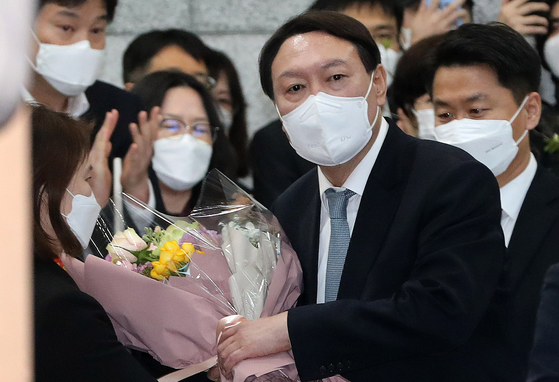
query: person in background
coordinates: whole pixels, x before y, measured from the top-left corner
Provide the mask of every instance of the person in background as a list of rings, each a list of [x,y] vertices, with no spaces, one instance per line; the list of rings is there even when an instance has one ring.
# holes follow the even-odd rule
[[[534,344],[531,352],[527,382],[554,382],[559,380],[559,264],[555,264],[549,268],[544,279],[544,283],[541,293],[541,299],[538,310],[534,338]]]
[[[96,300],[81,291],[64,269],[60,258],[60,254],[81,258],[82,250],[88,243],[101,208],[96,201],[90,184],[92,171],[89,159],[89,134],[91,126],[81,121],[75,120],[63,113],[58,113],[41,106],[33,106],[32,110],[33,174],[32,194],[33,212],[34,322],[35,365],[35,381],[41,382],[78,381],[86,382],[111,381],[156,382],[155,378],[142,368],[118,340],[108,315]]]
[[[502,212],[501,223],[507,248],[506,261],[497,290],[486,314],[471,338],[470,345],[463,347],[464,358],[477,373],[471,380],[480,381],[525,381],[528,369],[529,354],[533,341],[534,329],[541,287],[546,270],[559,259],[559,179],[540,165],[531,151],[529,131],[535,129],[539,122],[542,108],[539,90],[541,74],[541,63],[538,55],[521,34],[500,22],[487,25],[468,24],[448,33],[436,49],[434,61],[434,77],[430,88],[435,111],[435,136],[438,141],[462,148],[492,171],[500,187]]]
[[[122,67],[123,82],[127,90],[131,90],[135,84],[148,74],[161,70],[175,69],[191,75],[210,89],[216,82],[210,78],[207,63],[211,51],[196,34],[182,29],[168,29],[166,30],[153,30],[137,36],[126,49],[123,56]]]
[[[160,107],[159,123],[146,125],[141,134],[146,141],[142,154],[142,161],[136,161],[134,166],[127,166],[126,159],[123,164],[122,190],[153,207],[159,212],[176,216],[186,216],[190,214],[197,200],[200,190],[201,183],[209,169],[213,168],[219,151],[213,145],[221,125],[213,98],[207,89],[194,77],[178,71],[162,71],[151,73],[134,86],[132,92],[141,98],[145,106],[151,109]]]
[[[391,0],[317,0],[310,6],[309,11],[326,10],[334,11],[342,13],[354,18],[364,24],[371,34],[379,49],[381,56],[381,61],[387,72],[388,78],[388,87],[391,85],[397,63],[401,55],[400,40],[400,32],[402,28],[403,18],[403,10],[397,1]]]
[[[443,0],[399,0],[403,10],[402,46],[406,50],[419,41],[431,36],[444,33],[464,23],[472,22],[473,18],[473,0],[455,0],[450,2]]]
[[[103,82],[95,80],[103,55],[106,39],[106,27],[113,19],[118,0],[39,0],[33,28],[33,50],[29,56],[29,61],[33,71],[33,80],[30,86],[24,90],[24,102],[39,103],[55,111],[66,112],[75,118],[80,118],[93,121],[95,126],[92,132],[92,139],[96,137],[92,150],[91,161],[93,168],[93,179],[92,184],[100,204],[104,205],[109,198],[111,179],[107,157],[125,157],[131,142],[129,124],[137,121],[137,117],[141,109],[139,99],[125,91]],[[106,118],[116,123],[115,132],[103,131],[101,127]]]
[[[390,95],[390,105],[393,112],[398,115],[397,125],[406,133],[424,139],[434,139],[435,117],[430,95],[428,93],[428,82],[431,78],[433,53],[438,43],[443,39],[445,35],[436,35],[424,39],[415,44],[404,53],[397,66],[393,84]]]
[[[559,111],[559,45],[559,0],[551,0],[549,3],[550,7],[548,32],[544,35],[540,35],[537,39],[537,48],[542,60],[543,67],[551,73],[551,77],[554,88],[554,100],[550,100],[546,105]]]
[[[462,369],[459,349],[465,345],[486,311],[496,287],[504,259],[504,240],[499,221],[501,214],[497,181],[489,170],[462,150],[433,141],[416,139],[405,134],[391,120],[382,118],[380,110],[386,101],[386,73],[380,61],[380,53],[368,30],[353,18],[330,10],[301,14],[280,27],[265,44],[260,56],[260,76],[263,90],[275,104],[291,143],[300,155],[318,166],[298,180],[276,200],[272,210],[288,236],[301,262],[304,287],[297,307],[271,317],[239,322],[222,330],[218,347],[218,363],[225,376],[243,359],[292,350],[301,381],[322,379],[338,374],[351,381],[473,381],[474,370]]]
[[[238,73],[232,61],[225,53],[214,50],[211,50],[207,63],[210,77],[215,78],[215,84],[212,89],[212,93],[218,105],[223,131],[235,149],[238,160],[238,169],[237,178],[242,178],[249,175],[248,168],[248,138],[246,112],[247,106],[245,100]]]

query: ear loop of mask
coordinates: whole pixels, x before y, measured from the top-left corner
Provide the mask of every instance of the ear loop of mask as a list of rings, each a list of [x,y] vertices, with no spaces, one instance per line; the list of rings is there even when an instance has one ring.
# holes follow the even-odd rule
[[[66,189],[67,192],[74,198],[75,198],[75,196],[70,190]],[[66,218],[68,218],[68,216],[62,213],[60,214]]]
[[[528,100],[529,96],[526,96],[520,106],[517,110],[515,114],[513,116],[509,121],[509,122],[511,125],[520,113],[524,107]],[[515,143],[518,146],[519,143],[524,139],[528,132],[527,128],[522,135]]]
[[[31,33],[39,48],[40,49],[42,43],[41,42],[38,38],[34,31],[32,27],[30,27]],[[26,53],[27,62],[28,61],[31,66],[34,70],[37,70],[37,67],[29,57]]]

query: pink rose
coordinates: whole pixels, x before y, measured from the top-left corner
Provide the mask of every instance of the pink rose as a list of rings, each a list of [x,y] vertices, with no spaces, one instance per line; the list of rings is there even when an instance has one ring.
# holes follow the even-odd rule
[[[129,228],[124,231],[115,234],[111,243],[106,247],[114,262],[120,259],[126,258],[129,262],[134,263],[138,259],[130,251],[137,252],[147,247],[147,245],[141,237],[139,237],[133,228]]]

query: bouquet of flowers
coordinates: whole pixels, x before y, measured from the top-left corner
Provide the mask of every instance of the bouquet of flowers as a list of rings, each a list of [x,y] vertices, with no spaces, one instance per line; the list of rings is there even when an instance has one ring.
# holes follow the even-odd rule
[[[115,201],[99,221],[94,241],[98,254],[87,256],[85,262],[66,257],[62,261],[80,288],[101,303],[111,319],[119,340],[126,346],[147,352],[164,365],[183,370],[181,378],[210,368],[216,361],[216,326],[221,318],[238,314],[250,319],[274,315],[295,306],[302,284],[301,267],[295,254],[276,219],[271,213],[222,174],[215,170],[205,179],[197,205],[188,218],[178,218],[161,214],[129,196],[123,195],[121,201]],[[271,380],[297,380],[297,374],[292,355],[288,352],[244,361],[234,368],[234,381]]]

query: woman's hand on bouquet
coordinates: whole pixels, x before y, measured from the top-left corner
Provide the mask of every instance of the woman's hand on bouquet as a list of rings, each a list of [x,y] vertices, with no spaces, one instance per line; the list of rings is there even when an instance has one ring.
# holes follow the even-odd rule
[[[161,116],[159,107],[154,107],[148,116],[147,112],[143,111],[139,113],[138,120],[138,124],[130,123],[130,129],[133,141],[123,161],[122,169],[121,182],[123,191],[146,203],[149,201],[149,185],[148,168],[153,155],[153,144],[157,137]]]
[[[89,158],[92,169],[91,187],[96,199],[100,206],[105,206],[110,196],[112,183],[111,174],[108,163],[108,159],[111,151],[112,146],[110,139],[117,123],[119,115],[118,111],[114,109],[107,113],[103,125],[97,133],[91,149]]]
[[[232,370],[237,364],[246,359],[264,356],[290,350],[291,348],[287,324],[287,311],[274,316],[250,321],[242,317],[232,322],[226,318],[221,320],[218,324],[218,365],[222,374],[227,378],[232,378]]]

